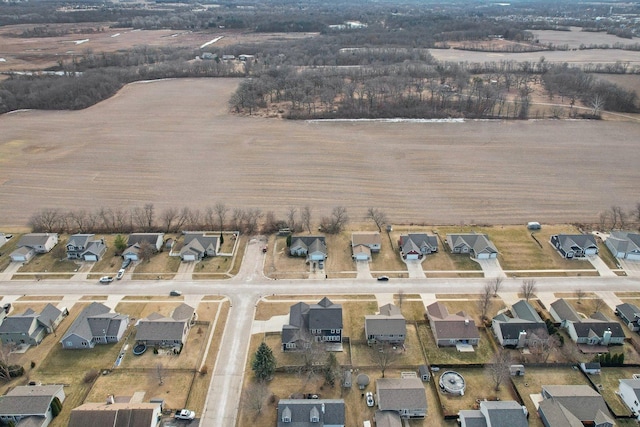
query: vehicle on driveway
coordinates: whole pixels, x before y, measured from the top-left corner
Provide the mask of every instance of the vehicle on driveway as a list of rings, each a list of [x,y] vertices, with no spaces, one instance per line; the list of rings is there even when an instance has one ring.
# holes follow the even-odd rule
[[[116,278],[117,280],[121,280],[125,273],[125,269],[123,268],[121,268],[118,272],[116,276]]]
[[[195,419],[195,412],[187,409],[179,409],[181,410],[177,410],[174,416],[175,419],[182,420],[191,420]]]
[[[178,290],[171,290],[170,292],[170,296],[181,296],[182,294],[182,292]]]
[[[131,259],[129,258],[125,259],[124,260],[121,267],[122,269],[126,269],[130,264],[131,263]]]
[[[366,403],[368,407],[373,407],[375,403],[374,400],[373,393],[371,392],[367,392],[366,395]]]
[[[113,281],[114,280],[113,277],[109,276],[104,276],[99,279],[100,284],[101,283],[109,283]]]
[[[381,281],[389,281],[389,277],[387,276],[380,276],[376,278],[378,279],[376,280]]]

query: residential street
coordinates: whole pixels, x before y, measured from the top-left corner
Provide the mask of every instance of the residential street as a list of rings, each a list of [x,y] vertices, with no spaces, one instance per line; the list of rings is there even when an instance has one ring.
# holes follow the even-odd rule
[[[261,296],[276,294],[324,295],[329,294],[375,294],[377,298],[384,300],[401,290],[407,294],[422,294],[423,298],[432,299],[436,293],[470,293],[479,292],[486,282],[486,278],[460,279],[392,279],[386,283],[372,279],[270,280],[263,275],[263,267],[265,256],[262,252],[263,238],[253,238],[247,246],[240,272],[235,278],[223,281],[162,280],[156,281],[138,281],[124,280],[105,286],[92,281],[74,281],[52,280],[30,281],[26,280],[0,281],[0,294],[4,295],[3,302],[12,301],[23,295],[65,295],[65,300],[75,301],[83,295],[104,295],[107,291],[112,293],[109,298],[114,300],[126,295],[167,295],[171,289],[180,289],[187,298],[196,300],[203,295],[219,294],[227,296],[232,302],[217,360],[204,411],[200,417],[203,421],[201,425],[230,426],[235,425],[246,361],[255,309],[257,303]],[[610,305],[619,301],[612,293],[618,291],[640,291],[640,277],[612,276],[608,277],[536,277],[537,293],[569,292],[579,288],[586,292],[595,292]],[[522,279],[504,278],[501,294],[516,294],[520,289]]]

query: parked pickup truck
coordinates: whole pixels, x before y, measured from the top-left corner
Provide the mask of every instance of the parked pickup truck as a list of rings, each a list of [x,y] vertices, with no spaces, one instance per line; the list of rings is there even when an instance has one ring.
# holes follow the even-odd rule
[[[183,420],[193,420],[195,417],[195,412],[187,409],[181,409],[176,411],[174,418],[176,419]]]

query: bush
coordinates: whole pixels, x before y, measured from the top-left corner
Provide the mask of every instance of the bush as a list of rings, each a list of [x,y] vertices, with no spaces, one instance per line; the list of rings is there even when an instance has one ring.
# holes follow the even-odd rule
[[[83,380],[84,383],[88,384],[93,382],[97,379],[99,375],[99,371],[96,369],[91,369],[85,373]]]

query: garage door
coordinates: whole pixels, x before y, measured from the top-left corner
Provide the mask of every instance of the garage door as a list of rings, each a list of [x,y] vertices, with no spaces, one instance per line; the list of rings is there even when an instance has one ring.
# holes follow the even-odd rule
[[[85,255],[85,261],[96,261],[98,260],[96,255]]]
[[[195,261],[195,255],[191,254],[185,254],[183,257],[183,261],[187,261],[187,262],[191,261]]]
[[[406,257],[407,260],[417,260],[419,259],[419,255],[417,254],[407,254]]]
[[[640,260],[640,254],[628,254],[627,257],[628,260],[632,260],[636,261]]]
[[[488,259],[490,258],[490,254],[486,253],[481,253],[477,255],[477,259]]]
[[[17,262],[25,262],[26,260],[27,259],[23,256],[21,255],[11,256],[12,261]]]
[[[593,248],[589,249],[586,249],[585,252],[586,255],[596,255],[597,253],[597,249]]]

